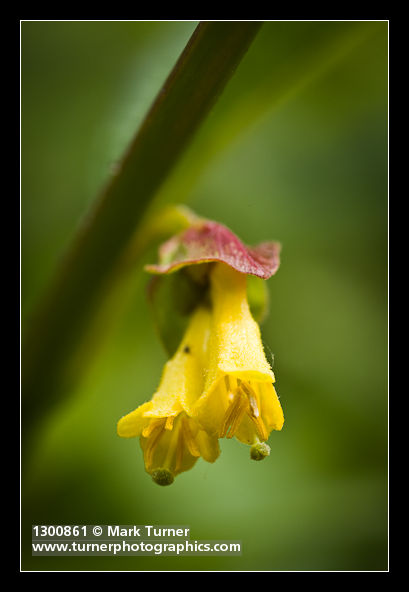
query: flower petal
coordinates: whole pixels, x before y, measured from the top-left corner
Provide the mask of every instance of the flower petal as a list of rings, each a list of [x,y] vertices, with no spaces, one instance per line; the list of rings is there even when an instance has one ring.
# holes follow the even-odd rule
[[[200,424],[206,432],[213,436],[218,436],[220,429],[220,427],[228,407],[228,402],[226,394],[219,384],[214,384],[214,388],[209,389],[207,393],[203,394],[196,403],[190,410],[190,415],[199,421]]]
[[[210,436],[207,432],[203,430],[199,430],[196,436],[196,442],[198,445],[202,458],[206,461],[212,463],[216,461],[220,454],[220,449],[217,437]]]
[[[147,423],[146,417],[144,417],[144,413],[148,412],[152,405],[152,401],[150,401],[143,404],[136,409],[130,413],[122,417],[118,422],[117,427],[117,431],[118,435],[125,438],[129,438],[139,436]]]
[[[199,397],[203,391],[204,379],[204,374],[203,370],[210,323],[210,311],[203,307],[198,307],[192,316],[188,327],[176,353],[165,365],[159,387],[152,399],[152,408],[146,412],[146,417],[165,417],[174,416],[184,410],[189,414],[189,409]]]
[[[203,427],[209,434],[230,438],[235,436],[241,441],[251,445],[257,440],[266,441],[272,429],[281,430],[284,420],[279,400],[273,386],[275,379],[273,372],[266,358],[261,339],[259,326],[251,316],[246,296],[246,276],[223,264],[216,264],[210,273],[211,285],[211,295],[213,307],[209,341],[206,378],[202,394],[193,407],[190,413]]]
[[[247,301],[246,286],[246,276],[235,271],[223,264],[217,264],[212,271],[211,276],[213,311],[211,333],[209,344],[209,370],[206,378],[205,393],[224,375],[231,375],[244,380],[250,379],[259,381],[274,382],[274,375],[266,358],[261,339],[260,328],[251,315]]]
[[[260,400],[263,411],[263,418],[270,432],[272,429],[280,431],[282,429],[284,422],[284,417],[282,408],[278,396],[272,383],[259,383],[257,387],[260,394]]]

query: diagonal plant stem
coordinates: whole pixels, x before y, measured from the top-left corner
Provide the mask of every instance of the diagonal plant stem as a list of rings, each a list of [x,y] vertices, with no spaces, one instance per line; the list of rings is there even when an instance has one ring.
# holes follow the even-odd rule
[[[199,24],[159,93],[123,159],[81,227],[25,336],[22,351],[22,422],[35,423],[53,403],[59,400],[68,380],[66,369],[67,362],[82,342],[94,314],[111,284],[119,262],[151,201],[175,165],[232,75],[262,24],[261,22],[203,22]]]

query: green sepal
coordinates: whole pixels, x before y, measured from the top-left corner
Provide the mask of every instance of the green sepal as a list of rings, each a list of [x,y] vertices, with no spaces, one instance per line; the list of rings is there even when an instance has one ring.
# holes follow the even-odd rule
[[[265,280],[255,276],[249,275],[247,277],[247,296],[250,310],[255,321],[259,323],[259,324],[263,322],[267,316],[268,312],[269,298],[269,292]]]

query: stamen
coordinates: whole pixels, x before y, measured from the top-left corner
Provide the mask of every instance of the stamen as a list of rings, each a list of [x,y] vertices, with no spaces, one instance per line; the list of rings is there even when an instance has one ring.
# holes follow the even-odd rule
[[[152,433],[158,426],[163,424],[164,420],[164,418],[158,418],[160,419],[155,419],[153,420],[143,429],[142,434],[143,437],[148,438]]]
[[[240,404],[240,398],[235,394],[233,401],[228,408],[225,414],[221,428],[220,427],[219,438],[225,437],[232,421],[237,411],[237,408]]]
[[[255,392],[250,385],[243,382],[241,385],[241,387],[247,396],[250,404],[251,413],[253,417],[258,418],[260,415],[257,399],[257,397]]]
[[[177,437],[176,451],[175,466],[175,474],[177,474],[180,470],[182,465],[183,457],[184,446],[183,437],[183,433],[181,429],[180,428]]]
[[[175,460],[177,453],[179,443],[180,429],[180,421],[179,416],[169,416],[166,421],[165,426],[166,430],[166,424],[170,425],[170,429],[168,429],[168,432],[174,430],[168,437],[168,446],[165,458],[162,465],[165,468],[171,469]],[[169,418],[172,420],[168,423]]]
[[[246,412],[255,425],[258,436],[264,441],[268,439],[268,432],[260,414],[258,399],[256,392],[248,382],[237,379],[237,388],[230,391],[231,383],[231,377],[225,375],[224,378],[227,391],[227,397],[230,403],[225,413],[219,433],[219,438],[227,437],[232,438],[238,430],[245,413]]]
[[[268,440],[268,432],[260,414],[257,397],[256,393],[249,383],[242,382],[241,387],[248,398],[250,409],[249,417],[254,423],[259,436],[261,440]]]
[[[262,441],[267,440],[269,435],[267,431],[263,421],[261,417],[255,417],[252,415],[250,415],[250,418],[254,423],[256,427],[259,436]]]
[[[163,420],[160,425],[155,425],[156,429],[152,432],[148,440],[145,450],[145,463],[146,469],[148,472],[151,467],[153,460],[154,449],[155,449],[160,438],[163,432]]]
[[[199,457],[200,457],[200,452],[198,448],[194,439],[187,421],[184,417],[182,420],[182,427],[183,433],[188,449],[192,456]]]
[[[174,428],[173,427],[175,416],[169,416],[166,418],[165,429],[170,431]]]
[[[243,417],[248,409],[246,399],[245,401],[238,391],[239,402],[237,408],[231,423],[229,432],[226,437],[229,439],[233,438],[242,421]]]

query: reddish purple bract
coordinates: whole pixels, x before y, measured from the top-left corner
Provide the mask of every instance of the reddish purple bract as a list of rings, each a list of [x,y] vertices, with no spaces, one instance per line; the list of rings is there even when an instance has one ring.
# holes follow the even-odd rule
[[[233,232],[223,225],[214,221],[200,220],[200,221],[162,244],[159,250],[159,263],[155,265],[148,265],[144,268],[152,273],[161,274],[170,273],[185,266],[207,262],[223,262],[242,273],[253,275],[266,280],[276,273],[280,263],[280,244],[272,241],[262,243],[254,247],[250,247],[244,244]]]

